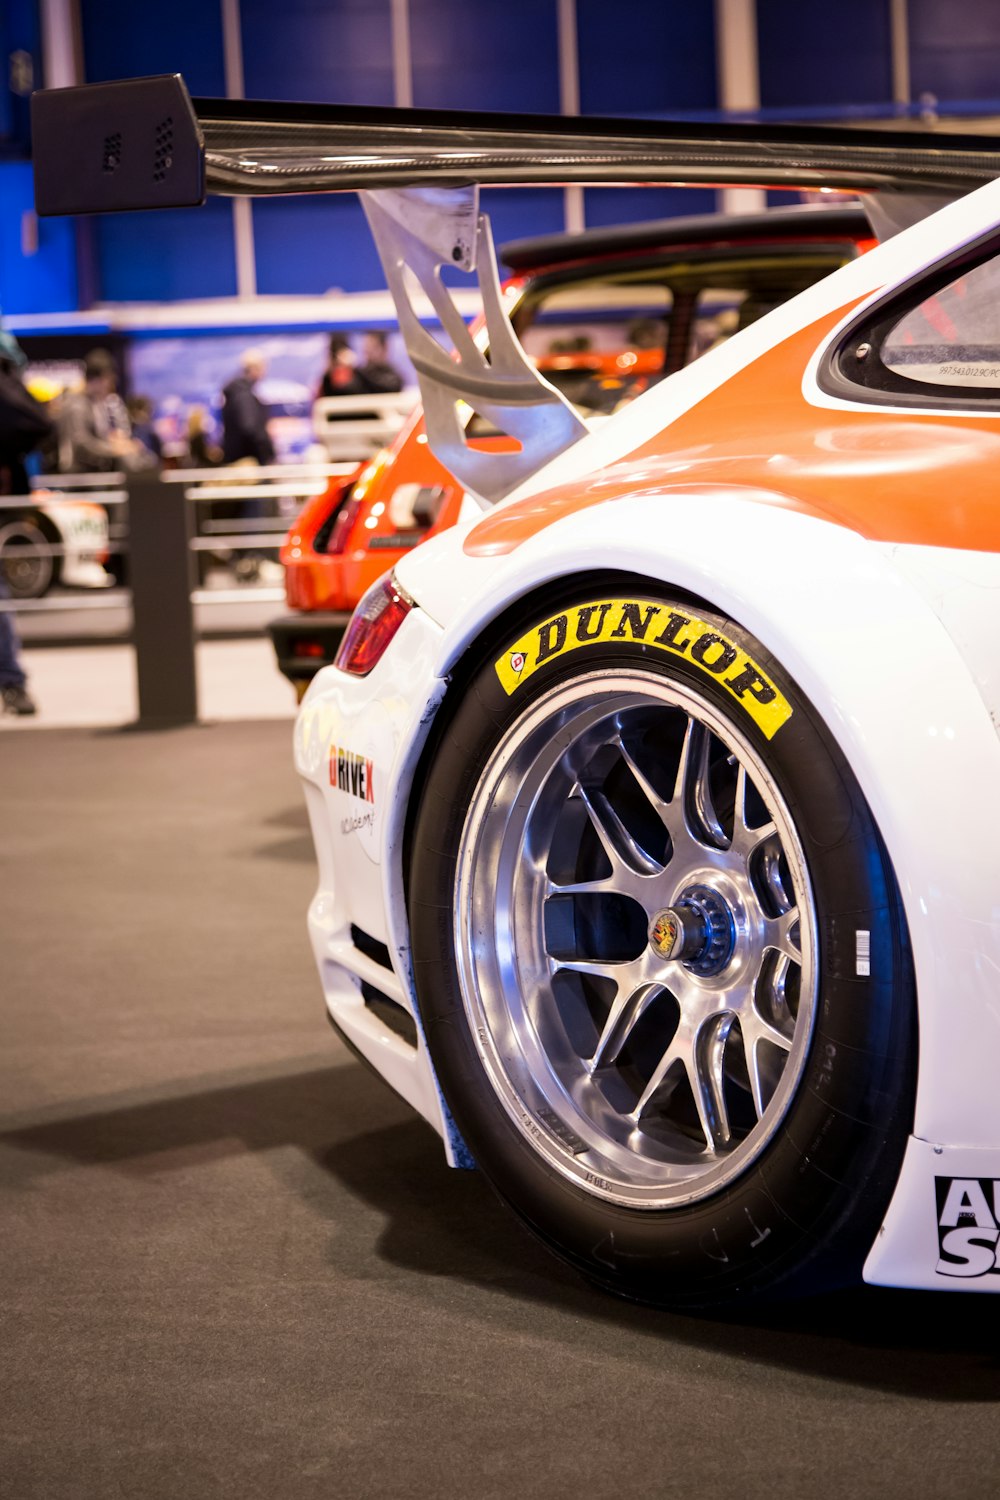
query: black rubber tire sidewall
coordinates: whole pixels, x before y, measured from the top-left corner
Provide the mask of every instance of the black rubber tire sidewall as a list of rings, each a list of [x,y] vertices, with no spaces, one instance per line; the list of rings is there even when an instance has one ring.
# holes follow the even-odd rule
[[[746,650],[794,706],[792,716],[770,741],[706,674],[682,658],[666,661],[637,643],[594,645],[538,668],[532,680],[508,697],[499,685],[489,644],[480,668],[442,711],[448,716],[425,781],[412,841],[409,904],[414,971],[423,1027],[446,1101],[477,1163],[530,1227],[584,1274],[621,1293],[671,1305],[704,1306],[777,1291],[814,1288],[856,1278],[892,1191],[910,1123],[915,1075],[915,1008],[905,925],[890,866],[867,805],[845,760],[812,707],[762,646],[736,623],[700,607],[693,613]],[[688,682],[721,709],[763,756],[786,802],[806,855],[818,918],[819,980],[815,1026],[802,1080],[780,1128],[759,1157],[731,1185],[697,1204],[652,1212],[623,1207],[584,1192],[539,1157],[492,1092],[471,1034],[456,974],[453,926],[455,863],[466,811],[488,754],[529,703],[567,677],[616,665],[641,668]],[[871,976],[856,975],[856,932],[871,933]],[[549,612],[538,606],[509,624],[508,641]],[[633,595],[684,609],[661,590],[644,584]],[[577,601],[609,597],[598,583],[577,594]]]
[[[0,542],[0,570],[13,600],[29,600],[43,597],[53,585],[57,576],[56,558],[48,557],[48,569],[40,568],[38,581],[28,589],[18,588],[8,573],[8,567],[17,563],[17,544],[11,545],[11,537],[5,537]],[[25,516],[17,516],[6,524],[13,530],[18,528],[31,546],[42,546],[50,544],[54,539],[36,518]],[[47,560],[43,558],[37,560],[43,563]]]

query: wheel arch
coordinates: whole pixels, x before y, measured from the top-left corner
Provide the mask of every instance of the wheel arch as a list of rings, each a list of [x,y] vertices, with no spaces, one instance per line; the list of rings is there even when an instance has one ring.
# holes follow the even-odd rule
[[[603,598],[614,580],[727,615],[750,632],[793,678],[845,755],[874,813],[901,890],[913,948],[922,1054],[914,1133],[929,1139],[990,1144],[1000,1131],[1000,1105],[986,1107],[1000,1062],[1000,1044],[984,1040],[982,1019],[994,997],[988,980],[1000,969],[1000,931],[991,921],[990,892],[996,880],[988,852],[1000,846],[1000,808],[986,807],[980,791],[1000,774],[1000,742],[961,655],[924,598],[893,566],[885,552],[849,530],[739,495],[698,495],[696,515],[672,508],[665,528],[663,498],[649,495],[615,503],[614,570],[594,567],[592,558],[608,552],[607,506],[596,507],[554,525],[496,565],[463,557],[457,571],[435,581],[430,560],[414,555],[401,581],[443,626],[440,671],[449,686],[417,760],[408,791],[406,824],[389,857],[399,863],[389,880],[402,893],[416,808],[437,740],[470,674],[490,650],[502,651],[505,633],[534,609],[548,613],[592,583]],[[980,860],[969,862],[968,829],[982,829]],[[921,810],[941,804],[943,788],[946,808],[931,824]],[[955,1076],[970,1078],[970,1088],[955,1091]],[[463,609],[462,591],[477,603]],[[941,932],[952,940],[942,953]]]

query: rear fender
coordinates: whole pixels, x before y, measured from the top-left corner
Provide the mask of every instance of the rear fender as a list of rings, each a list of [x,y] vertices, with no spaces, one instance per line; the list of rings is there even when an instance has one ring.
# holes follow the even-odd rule
[[[930,1141],[986,1147],[1000,1139],[1000,926],[996,918],[1000,800],[990,793],[1000,779],[1000,740],[962,657],[925,600],[876,546],[842,527],[782,509],[779,497],[706,489],[684,495],[647,495],[584,510],[553,525],[502,559],[459,556],[453,544],[444,565],[432,543],[404,561],[397,572],[403,585],[443,627],[438,676],[452,674],[476,649],[477,638],[513,603],[568,577],[593,575],[595,596],[602,597],[593,558],[607,555],[615,570],[699,598],[752,631],[809,697],[850,764],[878,822],[899,882],[911,937],[917,979],[921,1056],[914,1133]],[[388,879],[401,892],[402,871],[389,872],[402,841],[386,850]],[[401,900],[389,900],[390,921],[406,922]]]

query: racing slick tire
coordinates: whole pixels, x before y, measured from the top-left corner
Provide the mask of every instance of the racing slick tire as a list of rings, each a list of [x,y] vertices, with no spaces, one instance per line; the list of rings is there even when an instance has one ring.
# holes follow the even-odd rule
[[[43,597],[58,579],[60,560],[48,549],[59,540],[58,536],[32,516],[16,516],[0,526],[0,571],[13,599],[33,599]]]
[[[409,907],[415,980],[422,1025],[447,1105],[478,1165],[527,1225],[574,1268],[614,1292],[662,1305],[697,1308],[821,1289],[856,1280],[894,1187],[912,1115],[916,1070],[916,1010],[905,920],[889,859],[858,783],[819,715],[761,644],[735,622],[657,589],[606,578],[514,616],[477,652],[478,667],[455,690],[432,747],[411,840]]]

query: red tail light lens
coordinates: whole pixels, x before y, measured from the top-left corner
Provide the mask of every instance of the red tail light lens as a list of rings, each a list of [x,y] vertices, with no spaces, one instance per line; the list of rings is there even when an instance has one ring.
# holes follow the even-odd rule
[[[414,606],[414,602],[396,582],[394,573],[376,582],[363,596],[354,612],[338,651],[335,665],[343,671],[360,676],[369,674],[381,658],[406,616]]]
[[[338,555],[344,552],[361,507],[361,500],[352,497],[344,500],[336,512],[325,546],[316,547],[314,542],[315,550],[331,555]]]

